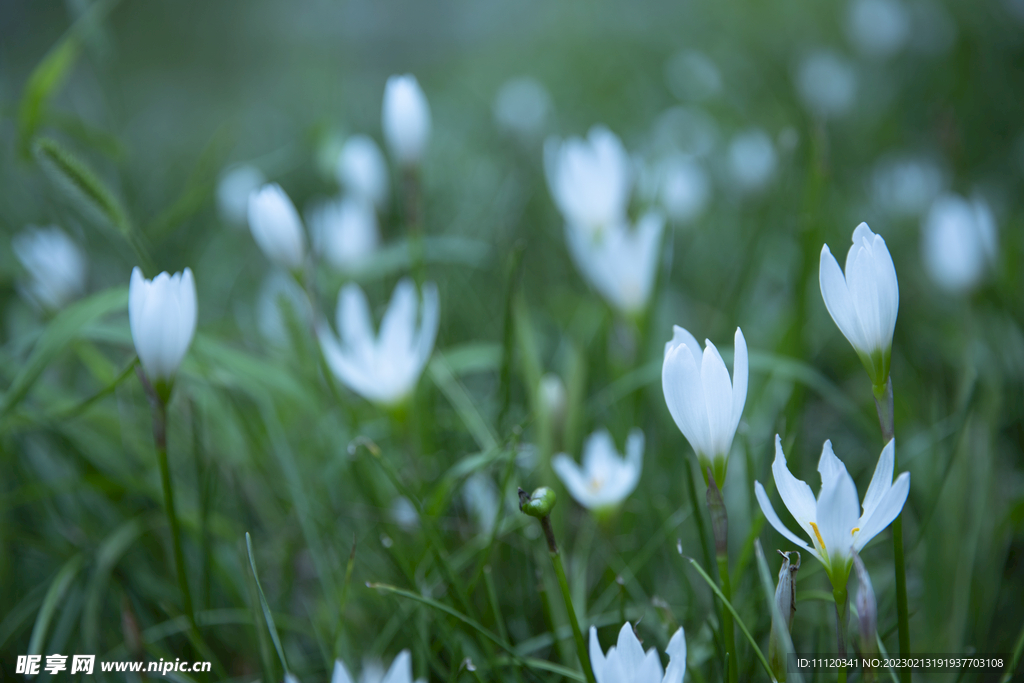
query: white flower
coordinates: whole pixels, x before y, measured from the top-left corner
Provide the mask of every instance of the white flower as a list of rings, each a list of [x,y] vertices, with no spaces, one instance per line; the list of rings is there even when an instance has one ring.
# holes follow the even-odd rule
[[[826,307],[840,330],[856,350],[876,387],[884,386],[888,378],[891,347],[898,309],[899,295],[897,278],[893,262],[883,238],[872,232],[866,223],[861,223],[853,232],[853,244],[848,252],[845,267],[845,276],[827,245],[823,245],[820,258],[820,287]]]
[[[364,662],[363,669],[357,683],[413,683],[412,672],[411,656],[408,650],[403,650],[395,659],[386,674],[380,662]],[[341,660],[337,659],[333,670],[331,683],[356,683]],[[424,683],[423,679],[417,679],[414,683]]]
[[[847,17],[847,35],[862,54],[869,57],[884,59],[896,54],[907,41],[911,29],[910,13],[900,0],[853,0],[849,5]]]
[[[546,141],[544,151],[545,171],[552,196],[565,221],[593,235],[597,235],[607,228],[624,222],[632,184],[630,159],[618,138],[604,126],[594,126],[589,133],[588,139],[572,138],[563,142],[551,137]]]
[[[382,127],[385,139],[398,164],[409,166],[419,163],[427,144],[431,128],[431,115],[427,100],[414,75],[407,74],[402,76],[391,76],[386,83],[382,111]]]
[[[545,373],[540,379],[538,390],[538,394],[541,408],[544,412],[558,420],[563,416],[567,403],[567,394],[565,385],[560,376],[554,373]]]
[[[285,192],[276,183],[265,185],[250,195],[248,206],[248,217],[251,232],[259,247],[270,260],[287,269],[295,271],[302,267],[305,253],[305,237],[299,216],[293,204]]]
[[[653,211],[642,217],[634,229],[624,223],[610,224],[601,234],[595,234],[570,223],[566,224],[566,238],[571,256],[585,279],[615,308],[626,315],[637,315],[646,308],[654,285],[665,218],[658,212]]]
[[[728,165],[730,173],[738,188],[744,192],[756,192],[764,188],[774,175],[777,163],[777,155],[772,141],[766,132],[760,129],[752,129],[736,135],[732,140],[728,149]]]
[[[581,505],[591,510],[600,510],[616,507],[634,490],[639,482],[642,466],[644,443],[644,433],[639,429],[633,429],[627,438],[625,458],[620,456],[608,431],[603,429],[593,433],[584,445],[583,464],[579,467],[566,453],[559,454],[552,460],[552,467],[574,499]]]
[[[86,286],[87,260],[81,248],[64,232],[56,226],[41,228],[30,226],[12,239],[13,252],[28,274],[28,280],[24,284],[24,293],[34,304],[47,311],[58,310],[82,293]]]
[[[694,219],[702,213],[710,197],[711,186],[707,175],[699,163],[689,157],[677,154],[670,157],[663,163],[660,170],[659,197],[661,205],[672,220],[685,223]]]
[[[311,318],[312,311],[309,299],[305,292],[292,277],[278,269],[273,269],[264,279],[257,296],[256,307],[256,321],[258,330],[265,340],[279,347],[285,347],[289,342],[289,335],[287,315],[294,315],[298,324],[305,325]],[[282,306],[289,306],[291,311],[286,311]]]
[[[799,94],[810,111],[820,116],[840,115],[846,112],[854,102],[857,90],[857,75],[853,68],[844,58],[833,52],[826,50],[818,50],[808,55],[800,64],[797,72],[796,83]]]
[[[355,270],[364,265],[366,261],[377,249],[379,242],[379,230],[376,214],[372,206],[367,200],[356,197],[348,197],[341,200],[324,202],[308,213],[308,221],[315,248],[333,268],[343,272]]]
[[[863,502],[862,513],[856,487],[845,466],[834,454],[830,441],[825,441],[818,467],[822,483],[817,501],[808,485],[790,473],[781,444],[781,438],[776,435],[776,456],[771,468],[780,497],[803,532],[812,540],[813,548],[786,527],[780,520],[760,483],[755,481],[756,497],[769,523],[786,538],[814,555],[823,563],[835,589],[844,590],[852,564],[852,553],[861,551],[869,541],[882,531],[900,514],[909,492],[910,474],[904,471],[893,483],[895,441],[891,440],[882,451]]]
[[[386,203],[389,187],[388,170],[383,154],[373,139],[365,135],[354,135],[346,140],[340,153],[336,170],[339,181],[348,191],[368,201],[379,208]]]
[[[192,271],[188,268],[172,276],[164,271],[152,280],[146,280],[137,266],[132,272],[129,289],[129,320],[131,333],[138,356],[146,375],[159,392],[167,391],[192,341],[197,324],[197,299]]]
[[[642,646],[634,633],[631,624],[627,622],[621,628],[616,645],[611,647],[606,654],[602,652],[595,627],[591,627],[589,650],[593,672],[597,683],[681,683],[686,669],[686,644],[684,630],[680,627],[670,639],[666,651],[669,656],[669,664],[664,674],[657,650],[652,647],[645,653]]]
[[[737,328],[734,337],[734,365],[732,381],[718,349],[707,339],[703,353],[693,335],[681,327],[675,325],[673,338],[665,347],[662,376],[663,390],[668,408],[674,420],[696,453],[706,479],[709,466],[713,471],[718,487],[724,486],[729,453],[745,404],[748,380],[748,357],[746,344],[741,329]]]
[[[266,180],[260,169],[250,165],[240,165],[229,170],[221,176],[216,189],[216,196],[218,211],[222,219],[231,226],[244,226],[247,218],[248,204],[250,195],[264,184]]]
[[[477,471],[466,479],[462,489],[463,502],[482,533],[490,533],[496,523],[502,497],[491,477],[481,471]]]
[[[542,129],[551,109],[551,98],[542,84],[530,77],[517,77],[507,81],[502,85],[495,98],[493,109],[494,118],[499,127],[523,138],[534,138]]]
[[[962,292],[969,290],[978,284],[985,272],[994,262],[997,254],[996,226],[989,207],[984,200],[977,198],[970,202],[959,196],[950,194],[939,197],[932,205],[923,223],[922,247],[925,266],[932,279],[947,291]]]
[[[368,304],[362,289],[357,284],[347,284],[340,292],[337,310],[337,326],[341,336],[341,343],[327,325],[320,323],[318,335],[327,362],[337,377],[351,389],[370,401],[386,406],[399,405],[413,390],[432,352],[439,322],[438,288],[431,282],[422,286],[422,317],[417,327],[417,316],[420,305],[413,281],[407,278],[399,282],[381,323],[379,335],[375,338]]]

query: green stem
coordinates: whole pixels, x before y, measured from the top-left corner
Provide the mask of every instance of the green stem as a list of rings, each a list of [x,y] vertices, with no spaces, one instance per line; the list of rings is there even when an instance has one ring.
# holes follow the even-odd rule
[[[722,625],[726,654],[726,661],[729,683],[735,683],[738,679],[738,669],[733,620],[729,610],[723,610],[722,617]],[[730,603],[732,599],[730,579],[727,554],[717,554],[717,561],[722,593]]]
[[[548,544],[549,552],[563,598],[565,603],[576,644],[578,657],[585,676],[588,683],[596,683],[586,646],[571,599],[570,591],[552,528],[549,514],[540,519]]]
[[[846,648],[844,622],[846,613],[847,593],[845,586],[844,588],[833,588],[833,594],[835,602],[838,655],[841,659],[846,657],[847,652]],[[846,683],[847,677],[847,670],[845,664],[839,668],[838,675],[838,679],[840,683]]]

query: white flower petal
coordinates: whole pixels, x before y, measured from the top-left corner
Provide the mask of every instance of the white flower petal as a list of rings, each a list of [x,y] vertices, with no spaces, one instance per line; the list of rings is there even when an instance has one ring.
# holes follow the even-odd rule
[[[662,683],[682,683],[685,672],[687,653],[685,634],[681,626],[671,637],[665,652],[670,658]]]
[[[589,485],[587,474],[567,455],[563,453],[555,456],[552,460],[552,468],[572,497],[582,506],[590,509],[594,508],[595,500]]]
[[[831,559],[838,557],[845,559],[850,558],[854,540],[852,532],[859,520],[860,507],[855,484],[845,469],[830,481],[824,484],[817,505],[817,525],[827,553]]]
[[[907,471],[898,476],[892,486],[880,500],[862,527],[855,536],[854,543],[854,548],[859,551],[873,538],[887,527],[901,513],[909,493],[910,475]]]
[[[411,656],[408,650],[401,651],[392,664],[384,678],[382,683],[412,683],[412,673]]]
[[[845,465],[837,458],[832,447],[830,439],[824,442],[818,466],[818,471],[821,477],[821,484],[823,488],[837,476],[846,473]]]
[[[741,330],[738,326],[734,336],[734,352],[732,388],[733,407],[732,424],[730,432],[734,435],[741,419],[746,400],[748,381],[748,350]]]
[[[700,373],[688,346],[684,344],[672,349],[666,354],[663,365],[662,380],[666,403],[673,418],[697,454],[708,457],[713,457],[713,445],[709,428],[705,395]]]
[[[834,321],[844,335],[856,349],[868,351],[856,308],[845,278],[836,260],[829,250],[827,245],[824,245],[821,252],[819,274],[820,288],[826,307]]]
[[[605,678],[605,656],[601,648],[597,635],[597,628],[591,625],[589,637],[589,653],[593,672],[597,683],[616,683]]]
[[[883,448],[870,483],[863,501],[862,521],[866,521],[870,516],[882,498],[892,486],[895,456],[895,439],[890,439],[889,443]]]
[[[727,368],[717,349],[710,340],[706,340],[700,373],[708,419],[708,427],[711,438],[711,451],[706,455],[713,456],[727,456],[732,441],[733,405],[732,387]]]
[[[645,655],[642,647],[634,632],[631,624],[627,621],[620,630],[616,646],[616,652],[624,670],[628,672],[636,672],[642,665]]]
[[[809,530],[808,525],[816,520],[816,501],[810,487],[803,481],[798,479],[789,471],[786,459],[782,449],[780,436],[776,434],[776,455],[772,465],[773,474],[779,494],[787,508],[802,530]]]
[[[781,534],[804,550],[814,553],[817,556],[807,543],[792,532],[782,523],[775,511],[762,485],[757,481],[755,481],[755,495],[764,515],[770,524]]]
[[[331,683],[353,683],[352,679],[347,670],[344,664],[340,659],[336,659],[332,675]]]

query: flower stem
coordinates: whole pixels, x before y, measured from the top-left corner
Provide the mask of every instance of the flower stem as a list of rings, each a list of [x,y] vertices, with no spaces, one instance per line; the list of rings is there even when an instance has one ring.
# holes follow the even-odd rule
[[[836,611],[836,626],[838,655],[840,659],[845,658],[847,653],[845,639],[844,624],[846,612],[847,594],[846,587],[833,589]],[[846,683],[847,675],[847,670],[845,664],[839,668],[838,679],[840,683]]]
[[[909,624],[905,561],[901,512],[892,523],[892,531],[894,554],[894,563],[900,657],[910,657]],[[884,443],[888,443],[894,436],[894,413],[891,377],[884,387],[874,387],[876,407]],[[900,668],[899,673],[901,683],[911,683],[911,668]],[[894,453],[893,479],[899,474],[898,456]]]
[[[714,474],[709,466],[707,473],[708,477],[708,486],[706,498],[715,539],[716,557],[722,593],[727,601],[732,601],[728,553],[728,521],[726,508]],[[733,619],[729,610],[723,610],[721,623],[725,650],[727,677],[728,683],[735,683],[738,679],[738,670]]]

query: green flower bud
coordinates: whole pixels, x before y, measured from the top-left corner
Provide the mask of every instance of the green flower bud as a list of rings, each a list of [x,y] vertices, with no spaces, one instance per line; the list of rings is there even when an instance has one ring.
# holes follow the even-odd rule
[[[519,489],[520,510],[524,513],[537,518],[541,519],[549,515],[555,503],[556,497],[555,491],[547,487],[540,487],[531,494],[527,494],[523,489]]]

